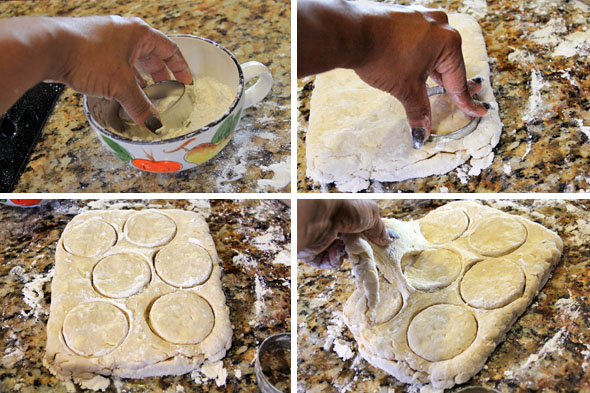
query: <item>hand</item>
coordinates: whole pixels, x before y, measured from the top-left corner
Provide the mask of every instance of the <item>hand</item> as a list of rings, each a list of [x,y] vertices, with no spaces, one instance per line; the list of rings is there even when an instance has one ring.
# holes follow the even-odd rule
[[[482,78],[475,78],[468,84],[461,48],[461,38],[458,32],[448,25],[448,19],[445,13],[418,6],[397,6],[376,4],[375,6],[363,6],[361,10],[366,30],[368,48],[359,64],[352,67],[365,82],[372,86],[388,92],[400,100],[405,109],[411,129],[414,148],[421,148],[431,133],[431,109],[427,94],[426,81],[429,76],[446,90],[448,95],[463,112],[472,117],[484,116],[491,105],[474,100],[471,95],[481,88]]]
[[[158,112],[145,95],[142,89],[146,84],[135,67],[139,63],[155,82],[170,79],[169,69],[178,81],[187,84],[192,83],[192,76],[189,68],[177,45],[162,33],[148,25],[139,18],[125,18],[117,16],[94,16],[81,18],[50,18],[57,21],[63,34],[60,38],[60,53],[65,60],[61,66],[57,67],[49,79],[65,83],[72,88],[85,94],[104,97],[117,100],[134,121],[154,131],[162,126]]]
[[[393,239],[387,231],[380,217],[378,206],[374,201],[368,200],[305,200],[298,200],[298,230],[297,234],[298,250],[298,258],[303,262],[319,268],[336,268],[340,266],[345,256],[344,242],[340,238],[341,233],[363,233],[369,241],[381,246],[388,246]]]

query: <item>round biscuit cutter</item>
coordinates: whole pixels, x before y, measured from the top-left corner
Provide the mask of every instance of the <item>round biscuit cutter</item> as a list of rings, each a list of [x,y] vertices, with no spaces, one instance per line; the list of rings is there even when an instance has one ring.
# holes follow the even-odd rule
[[[463,138],[468,135],[475,131],[482,117],[474,117],[467,125],[461,128],[446,134],[437,135],[431,133],[428,140],[444,141],[445,140],[455,140]],[[427,89],[428,97],[432,96],[446,93],[445,89],[441,86],[434,86]]]

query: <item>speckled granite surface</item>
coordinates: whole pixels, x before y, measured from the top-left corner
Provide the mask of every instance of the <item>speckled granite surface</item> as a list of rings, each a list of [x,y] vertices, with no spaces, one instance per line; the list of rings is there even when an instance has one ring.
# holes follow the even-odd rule
[[[167,0],[155,2],[147,0],[65,1],[45,1],[4,1],[0,3],[0,16],[5,17],[25,15],[76,16],[111,14],[140,17],[153,26],[166,33],[187,33],[206,37],[218,42],[233,52],[241,63],[253,60],[260,61],[270,69],[274,79],[274,86],[265,100],[244,111],[241,122],[230,144],[210,162],[190,171],[167,175],[142,172],[127,165],[103,148],[85,118],[82,107],[82,95],[68,89],[64,92],[46,126],[24,172],[13,192],[273,192],[288,191],[287,178],[277,173],[276,166],[290,168],[290,2],[230,0],[225,1],[201,0]],[[259,181],[276,177],[272,182]]]
[[[55,378],[40,364],[45,351],[46,330],[51,294],[51,279],[56,244],[67,223],[82,210],[100,208],[116,208],[139,209],[147,206],[155,208],[179,208],[209,214],[207,219],[223,268],[222,285],[230,311],[230,317],[233,327],[233,343],[223,362],[228,374],[226,386],[219,387],[210,379],[201,385],[194,382],[189,375],[138,380],[115,380],[107,391],[135,393],[146,392],[258,392],[254,369],[254,360],[258,344],[271,334],[290,331],[290,267],[284,264],[290,252],[290,209],[279,202],[254,200],[240,202],[223,200],[211,201],[210,208],[207,203],[181,200],[154,200],[150,201],[57,201],[34,208],[0,207],[0,233],[3,243],[0,260],[0,392],[17,391],[31,393],[66,392],[66,385]],[[23,296],[37,285],[40,290]]]
[[[476,17],[482,28],[490,61],[491,79],[504,127],[500,141],[494,150],[496,155],[491,166],[478,176],[467,176],[470,165],[464,165],[444,175],[391,183],[373,183],[367,191],[375,192],[565,192],[590,191],[590,178],[587,167],[590,162],[590,117],[589,112],[590,74],[590,36],[585,31],[590,20],[590,7],[579,0],[561,1],[542,0],[531,2],[508,0],[492,1],[424,0],[404,1],[398,3],[420,4],[434,8],[441,8],[450,12],[464,12]],[[305,148],[304,141],[309,113],[309,99],[314,83],[310,80],[300,80],[298,88],[298,191],[303,192],[321,192],[321,187],[305,177]],[[584,32],[577,48],[566,42],[573,32]],[[333,185],[326,185],[324,191],[337,192]],[[572,55],[553,57],[554,53]]]
[[[454,392],[466,386],[475,385],[491,387],[504,392],[590,392],[590,300],[588,296],[590,285],[590,234],[589,201],[538,200],[508,201],[483,201],[487,205],[533,220],[558,233],[564,242],[564,255],[541,293],[507,333],[506,338],[491,355],[482,371],[465,384],[446,391]],[[355,288],[348,261],[341,271],[322,271],[298,264],[298,391],[331,392],[419,392],[418,386],[406,385],[369,364],[359,356],[356,343],[340,317],[343,305]],[[418,219],[431,210],[446,203],[445,201],[419,200],[379,201],[382,216],[405,220]],[[343,361],[336,352],[346,353],[345,347],[352,349],[352,358]]]

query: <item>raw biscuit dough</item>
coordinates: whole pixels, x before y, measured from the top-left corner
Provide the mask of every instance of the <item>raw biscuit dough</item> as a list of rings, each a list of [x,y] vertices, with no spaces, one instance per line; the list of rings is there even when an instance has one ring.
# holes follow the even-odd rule
[[[197,245],[191,244],[184,244],[165,247],[155,256],[155,268],[161,279],[173,286],[181,288],[188,288],[203,283],[208,279],[212,269],[212,264],[211,257],[205,249]]]
[[[377,307],[390,310],[388,318],[375,318],[375,324],[367,318],[367,303],[360,291],[355,290],[344,306],[344,320],[358,343],[360,355],[374,366],[380,368],[405,383],[428,384],[437,389],[450,388],[456,384],[464,383],[478,372],[508,330],[542,288],[561,255],[563,243],[555,233],[529,220],[472,202],[453,202],[435,210],[420,220],[407,222],[384,218],[385,226],[401,236],[386,248],[371,245],[379,273],[380,286],[391,291],[391,300],[381,288],[381,299]],[[452,222],[463,213],[469,220],[461,235],[439,244],[428,241],[421,229],[432,228],[422,223],[433,222],[433,217],[449,217]],[[429,268],[417,269],[408,275],[408,267],[424,252],[447,257],[434,261],[434,266],[450,263],[449,271],[454,272],[458,259],[459,273],[448,275],[449,284],[441,287],[438,276]],[[490,243],[503,250],[501,258],[489,257],[480,253],[481,245],[473,247],[472,235],[486,228],[490,229]],[[515,221],[526,230],[526,238],[515,249],[513,233],[504,233],[494,230],[500,222],[509,223],[508,227],[516,228]],[[454,252],[459,258],[450,258],[440,250]],[[484,248],[488,254],[492,253],[490,248]],[[416,286],[415,280],[425,284]],[[401,307],[397,305],[399,295]]]
[[[54,375],[63,380],[73,380],[85,388],[104,389],[109,385],[108,375],[126,378],[143,378],[152,376],[179,375],[199,369],[206,360],[213,362],[222,359],[231,345],[232,331],[220,278],[221,274],[217,253],[206,222],[195,212],[171,210],[115,210],[91,211],[78,215],[69,223],[57,245],[55,270],[52,286],[50,315],[47,327],[47,345],[43,363]],[[202,265],[187,265],[187,275],[192,278],[191,288],[181,288],[167,283],[159,277],[178,277],[178,272],[169,272],[167,264],[162,264],[158,275],[153,262],[162,250],[194,250],[195,247],[202,258],[206,253],[208,260]]]
[[[446,173],[470,159],[470,175],[478,175],[480,170],[491,165],[494,155],[492,150],[499,140],[502,128],[502,124],[497,110],[491,110],[482,118],[475,132],[459,140],[443,139],[436,142],[428,141],[422,149],[414,150],[404,109],[400,102],[387,93],[371,87],[362,81],[353,70],[337,69],[316,76],[310,107],[309,126],[306,135],[307,176],[321,184],[334,183],[340,191],[355,192],[368,188],[371,180],[391,182]],[[483,76],[485,80],[478,95],[480,99],[498,107],[492,91],[487,54],[481,28],[475,19],[468,15],[450,13],[449,22],[462,36],[462,47],[468,77]],[[433,96],[430,101],[433,108],[433,129],[442,128],[440,134],[460,128],[465,124],[464,116],[450,105],[446,96]]]

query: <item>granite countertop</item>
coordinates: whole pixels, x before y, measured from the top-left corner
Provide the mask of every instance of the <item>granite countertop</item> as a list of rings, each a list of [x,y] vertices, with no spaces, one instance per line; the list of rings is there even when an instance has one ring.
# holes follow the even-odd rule
[[[419,4],[452,12],[469,13],[477,19],[482,28],[489,57],[492,84],[504,127],[499,144],[494,149],[495,155],[492,165],[477,176],[468,176],[470,165],[466,164],[444,175],[389,183],[372,183],[367,192],[567,192],[590,191],[590,177],[588,171],[590,152],[587,146],[590,140],[590,81],[589,77],[590,32],[586,31],[590,18],[590,6],[579,0],[522,2],[513,0],[486,1],[430,0],[404,1],[398,3]],[[313,86],[313,79],[309,78],[298,82],[298,192],[320,192],[322,187],[305,177],[305,135],[309,113],[309,99]],[[338,192],[333,185],[325,185],[323,191]],[[578,43],[577,48],[572,45],[572,40]]]
[[[3,300],[0,306],[0,392],[14,391],[30,393],[66,392],[68,386],[54,377],[41,363],[45,351],[46,331],[51,295],[51,280],[54,264],[55,246],[65,226],[78,213],[88,209],[107,208],[140,209],[145,207],[156,208],[178,208],[202,213],[206,218],[218,252],[223,270],[222,283],[233,329],[232,345],[222,362],[228,374],[226,386],[217,387],[215,382],[200,375],[205,381],[201,384],[191,379],[191,375],[148,378],[140,380],[114,379],[107,391],[135,393],[146,392],[258,392],[255,376],[254,361],[258,345],[269,335],[290,331],[290,209],[277,201],[250,200],[246,201],[216,200],[210,202],[189,200],[107,201],[62,200],[52,202],[33,208],[0,207],[0,230],[3,246],[0,256],[0,295]]]
[[[70,89],[66,89],[49,119],[14,192],[288,192],[290,188],[290,10],[288,3],[260,0],[256,1],[232,0],[222,2],[209,0],[167,0],[155,2],[148,0],[123,0],[89,1],[0,1],[0,16],[5,17],[27,15],[78,16],[114,14],[140,17],[154,27],[168,34],[187,33],[206,37],[220,43],[235,54],[240,63],[256,60],[266,65],[273,75],[274,85],[268,96],[255,106],[245,110],[235,135],[229,145],[211,161],[189,171],[168,175],[143,172],[125,164],[102,146],[83,113],[82,95]]]
[[[543,200],[495,201],[483,201],[486,205],[530,219],[558,233],[564,242],[563,256],[546,285],[508,332],[505,339],[493,352],[483,369],[468,382],[446,391],[454,392],[466,386],[477,385],[495,388],[503,392],[541,391],[546,392],[567,392],[590,391],[590,301],[588,294],[590,287],[590,234],[589,201]],[[418,385],[403,385],[393,377],[372,366],[360,357],[357,345],[341,317],[343,305],[355,288],[350,266],[346,261],[341,271],[321,271],[300,263],[298,269],[298,391],[331,392],[419,392]],[[379,202],[382,216],[405,220],[418,219],[431,210],[448,202],[436,200],[393,200]],[[349,360],[342,360],[336,351],[346,356],[346,346],[352,350]]]

